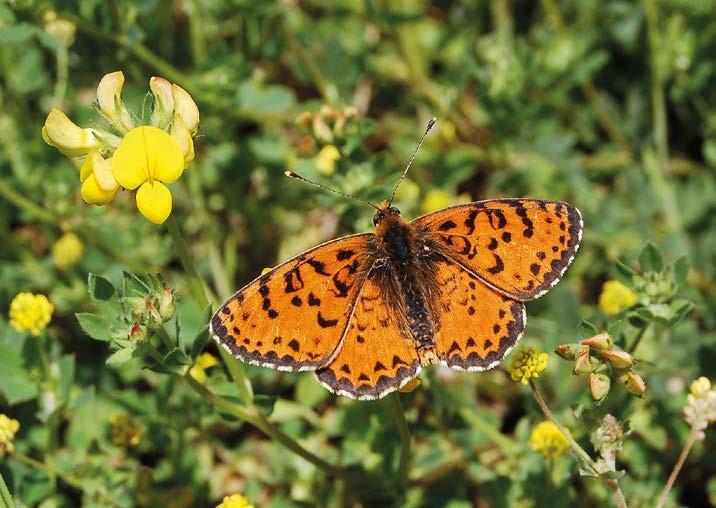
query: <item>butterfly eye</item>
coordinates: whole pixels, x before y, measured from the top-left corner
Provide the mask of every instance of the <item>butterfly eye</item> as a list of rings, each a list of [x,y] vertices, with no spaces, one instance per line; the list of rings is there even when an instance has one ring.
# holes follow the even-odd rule
[[[395,207],[392,207],[392,205],[389,209],[389,213],[393,215],[400,215],[401,212]]]
[[[376,213],[373,219],[373,225],[376,226],[379,224],[384,217],[383,213],[381,212],[377,213]]]

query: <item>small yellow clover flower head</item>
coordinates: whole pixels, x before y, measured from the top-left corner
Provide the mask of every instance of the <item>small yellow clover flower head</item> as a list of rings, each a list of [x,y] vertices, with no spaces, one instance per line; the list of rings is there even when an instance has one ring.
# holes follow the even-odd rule
[[[133,129],[126,134],[111,160],[113,175],[120,186],[132,190],[137,189],[136,201],[139,211],[149,220],[160,225],[169,217],[172,207],[172,196],[165,184],[172,183],[180,177],[184,169],[184,155],[179,145],[167,132],[152,126],[141,126]]]
[[[250,503],[247,498],[239,494],[234,494],[230,496],[225,496],[220,504],[215,507],[217,508],[254,508],[254,505]]]
[[[31,335],[37,336],[46,328],[50,321],[54,308],[53,304],[44,295],[25,292],[21,292],[16,295],[10,304],[9,315],[9,321],[11,326],[19,333],[30,332]]]
[[[52,252],[55,264],[59,270],[63,270],[68,268],[78,262],[81,258],[84,252],[84,244],[75,233],[69,232],[62,235],[55,243],[52,248]]]
[[[15,435],[20,430],[20,425],[18,421],[10,418],[4,414],[0,414],[0,459],[6,452],[11,454],[14,450],[14,446],[13,442]]]
[[[207,377],[205,370],[217,364],[218,364],[218,359],[209,353],[202,353],[197,358],[194,364],[189,371],[189,374],[198,382],[206,385]]]
[[[638,295],[624,284],[617,280],[610,280],[604,283],[599,299],[599,306],[604,313],[608,315],[616,315],[637,303],[638,299]]]
[[[137,446],[140,443],[142,435],[142,430],[139,424],[132,420],[130,416],[126,414],[116,414],[109,417],[111,440],[117,446],[125,448]]]
[[[542,421],[533,428],[529,441],[530,447],[535,451],[542,454],[547,458],[551,460],[555,459],[564,453],[569,446],[568,441],[553,422],[549,421]]]
[[[540,373],[546,369],[548,360],[548,355],[540,350],[535,348],[527,347],[518,352],[508,369],[510,373],[512,380],[526,385],[533,378],[538,378]]]
[[[691,383],[689,394],[687,398],[688,401],[683,410],[685,421],[689,423],[699,440],[705,439],[705,431],[708,426],[716,422],[716,390],[712,389],[710,381],[703,376]]]
[[[335,162],[341,158],[339,150],[333,145],[325,145],[319,152],[316,158],[316,167],[319,173],[329,176],[333,174],[335,170]]]

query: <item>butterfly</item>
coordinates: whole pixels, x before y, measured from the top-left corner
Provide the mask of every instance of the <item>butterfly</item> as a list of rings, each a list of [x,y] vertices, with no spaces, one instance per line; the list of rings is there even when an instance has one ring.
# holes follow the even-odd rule
[[[361,400],[376,400],[400,388],[417,376],[426,365],[439,364],[460,370],[483,371],[496,367],[521,338],[526,323],[525,302],[542,296],[559,281],[574,258],[582,237],[583,223],[579,209],[565,202],[524,199],[493,199],[448,207],[407,222],[392,204],[396,189],[390,199],[375,206],[374,232],[349,235],[319,245],[261,275],[231,296],[211,318],[210,331],[215,340],[236,358],[251,364],[286,371],[315,371],[318,381],[333,393]],[[434,120],[430,122],[403,174],[404,178]],[[286,175],[323,187],[288,171]]]

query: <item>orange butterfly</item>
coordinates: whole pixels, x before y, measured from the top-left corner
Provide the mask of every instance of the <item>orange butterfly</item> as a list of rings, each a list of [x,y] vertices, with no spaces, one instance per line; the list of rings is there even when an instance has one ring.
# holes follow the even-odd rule
[[[333,393],[361,400],[379,399],[405,385],[425,366],[438,363],[458,370],[481,371],[496,367],[513,348],[523,333],[526,321],[524,302],[540,297],[558,282],[576,254],[584,227],[579,210],[568,203],[521,199],[494,199],[454,206],[405,222],[397,208],[391,206],[392,199],[375,206],[374,233],[355,234],[321,244],[280,265],[243,287],[225,302],[211,320],[210,330],[215,340],[236,357],[251,364],[287,371],[314,371],[320,383]],[[423,140],[435,121],[430,122],[403,174],[404,178]],[[307,181],[291,171],[286,176]]]

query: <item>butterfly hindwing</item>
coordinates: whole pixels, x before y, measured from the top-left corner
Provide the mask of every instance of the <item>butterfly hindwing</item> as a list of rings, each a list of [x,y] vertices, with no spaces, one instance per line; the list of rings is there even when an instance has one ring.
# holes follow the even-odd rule
[[[237,292],[222,305],[211,320],[210,330],[214,338],[236,357],[248,363],[290,371],[313,370],[331,360],[341,342],[353,310],[365,272],[364,261],[374,234],[356,234],[325,243],[303,253],[259,277]]]
[[[385,299],[385,292],[374,275],[369,275],[364,285],[340,351],[330,364],[315,372],[320,383],[334,393],[362,400],[371,400],[380,398],[404,385],[420,372],[420,363],[413,341],[402,333],[402,324],[399,317],[394,314]]]
[[[582,234],[582,221],[580,213],[574,206],[563,202],[520,199],[499,199],[454,206],[415,219],[412,224],[431,236],[440,250],[491,286],[507,296],[523,301],[540,297],[557,283],[575,256]]]
[[[478,278],[454,262],[443,258],[435,261],[435,270],[437,294],[437,301],[435,307],[439,313],[439,326],[435,334],[436,353],[441,364],[461,370],[481,371],[493,368],[510,352],[522,335],[526,319],[524,304],[503,295],[495,291]]]

